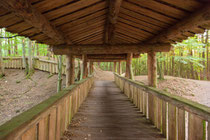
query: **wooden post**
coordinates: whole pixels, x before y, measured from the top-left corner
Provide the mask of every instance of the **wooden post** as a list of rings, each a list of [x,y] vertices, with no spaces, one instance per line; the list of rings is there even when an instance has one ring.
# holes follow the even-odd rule
[[[118,67],[118,73],[120,76],[122,72],[121,69],[121,61],[119,61],[118,64],[119,64]]]
[[[88,72],[87,61],[87,55],[85,54],[82,55],[83,61],[83,79],[84,79],[88,76]]]
[[[133,80],[134,79],[132,69],[132,60],[133,54],[132,53],[128,53],[127,55],[126,64],[126,73],[125,77],[126,77]]]
[[[113,71],[115,74],[116,70],[116,62],[114,62],[114,67]]]
[[[66,55],[66,87],[71,86],[69,85],[74,84],[75,73],[74,69],[75,71],[75,65],[74,60],[75,62],[75,57],[72,55]]]
[[[157,85],[157,68],[156,57],[156,53],[153,51],[149,52],[148,53],[148,57],[147,61],[148,65],[148,82],[149,86],[151,86],[156,87]]]
[[[93,62],[91,60],[89,66],[90,72],[90,76],[93,72]]]

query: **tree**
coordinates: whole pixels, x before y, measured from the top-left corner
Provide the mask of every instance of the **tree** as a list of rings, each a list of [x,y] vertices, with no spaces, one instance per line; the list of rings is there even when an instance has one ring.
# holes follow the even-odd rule
[[[5,75],[4,67],[3,56],[2,52],[3,44],[2,46],[2,41],[0,38],[0,72],[1,70],[0,77],[6,76]],[[0,35],[2,35],[2,28],[0,31]]]
[[[61,91],[62,89],[62,66],[63,64],[62,59],[62,55],[58,55],[60,56],[57,56],[58,63],[57,67],[58,65],[58,77],[57,88],[57,92]]]

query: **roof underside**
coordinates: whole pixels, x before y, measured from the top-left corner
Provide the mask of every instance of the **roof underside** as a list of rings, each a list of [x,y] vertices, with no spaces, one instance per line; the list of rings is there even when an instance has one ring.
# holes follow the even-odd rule
[[[136,44],[146,42],[172,27],[178,23],[184,20],[192,14],[200,10],[204,5],[205,7],[207,1],[193,0],[112,0],[114,1],[118,1],[118,3],[113,3],[108,0],[30,0],[30,3],[34,10],[42,15],[56,31],[59,31],[64,37],[68,41],[61,43],[56,40],[50,35],[34,26],[37,23],[31,24],[22,16],[21,16],[12,8],[7,8],[4,4],[0,5],[0,27],[5,27],[7,31],[14,33],[18,33],[18,35],[29,37],[29,38],[38,42],[51,45],[66,44],[82,45],[89,44]],[[196,33],[203,33],[206,27],[199,26],[183,32],[181,36],[176,36],[171,40],[166,40],[166,42],[170,42],[180,41],[194,35]],[[114,9],[118,7],[117,12],[112,10],[113,6],[110,4],[114,5]],[[24,4],[28,0],[18,0]],[[16,1],[14,0],[2,0],[5,1]],[[110,38],[106,39],[107,33]]]

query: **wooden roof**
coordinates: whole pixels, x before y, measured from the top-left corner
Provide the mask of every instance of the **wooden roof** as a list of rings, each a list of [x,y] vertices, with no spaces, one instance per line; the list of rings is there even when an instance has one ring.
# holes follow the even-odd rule
[[[192,36],[196,33],[201,33],[210,26],[210,5],[209,0],[17,0],[1,0],[0,5],[0,27],[5,27],[7,31],[28,37],[33,40],[37,40],[38,42],[51,45],[74,46],[83,45],[83,46],[92,44],[102,45],[106,44],[117,45],[121,44],[128,45],[142,44],[171,43],[185,39],[190,36]]]

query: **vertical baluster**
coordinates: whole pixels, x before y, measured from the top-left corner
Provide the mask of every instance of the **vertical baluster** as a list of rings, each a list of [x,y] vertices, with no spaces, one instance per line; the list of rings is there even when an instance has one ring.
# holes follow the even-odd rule
[[[32,140],[36,140],[37,138],[36,132],[37,128],[36,130],[36,125],[34,126],[25,132],[22,136],[22,140],[30,140],[28,139]]]
[[[168,104],[168,129],[169,133],[168,131],[169,140],[175,140],[177,139],[177,135],[176,120],[176,107],[174,105],[170,104]]]
[[[185,138],[185,111],[181,109],[178,109],[178,139],[180,140],[184,140]]]
[[[195,115],[191,113],[189,113],[188,128],[188,134],[189,140],[201,140],[205,137],[204,134],[203,124],[203,120],[196,115]]]
[[[162,133],[164,136],[165,138],[166,136],[166,124],[167,126],[166,121],[166,102],[162,100]]]
[[[148,94],[148,106],[149,116],[148,116],[150,121],[151,121],[153,125],[155,121],[155,119],[154,114],[155,116],[155,110],[154,105],[155,107],[154,102],[154,96],[152,94]]]
[[[56,140],[60,140],[61,134],[61,107],[60,103],[57,107],[57,112],[56,110],[57,115],[56,118],[57,116],[56,122],[57,120],[56,125]]]
[[[50,116],[49,120],[50,118],[49,123],[49,140],[55,140],[56,134],[55,136],[56,132],[56,108],[55,108],[51,111]]]
[[[157,98],[157,107],[158,111],[157,116],[157,128],[160,130],[162,130],[162,100],[159,98]]]
[[[49,115],[40,120],[39,125],[39,140],[44,140],[49,139],[49,130],[48,132],[49,128]]]

